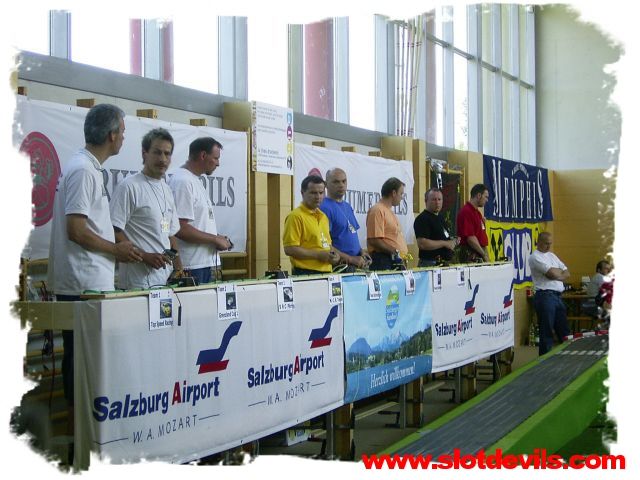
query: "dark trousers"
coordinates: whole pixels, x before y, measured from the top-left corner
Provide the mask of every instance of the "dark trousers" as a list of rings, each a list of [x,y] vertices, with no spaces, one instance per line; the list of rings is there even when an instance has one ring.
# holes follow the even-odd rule
[[[554,331],[561,343],[570,333],[567,320],[567,310],[559,292],[548,290],[540,290],[535,293],[533,301],[538,321],[540,338],[539,349],[539,354],[543,355],[552,349],[554,344],[553,333]]]
[[[74,334],[73,330],[62,330],[63,344],[63,351],[62,365],[61,365],[64,396],[69,405],[74,405]],[[56,301],[79,301],[81,300],[80,296],[66,295],[56,295]]]
[[[427,267],[436,266],[437,264],[436,260],[420,258],[417,266],[420,267]]]
[[[373,271],[390,270],[404,270],[404,264],[400,262],[401,263],[396,263],[392,261],[391,255],[383,253],[377,252],[371,252],[370,255],[372,259],[372,262],[369,269]]]
[[[194,278],[198,285],[212,282],[212,267],[202,267],[204,268],[193,269],[189,269],[188,272],[189,275]]]
[[[331,274],[331,272],[315,271],[317,270],[306,269],[297,267],[293,267],[292,270],[292,275],[296,276],[299,275],[315,275],[322,274],[324,275]]]

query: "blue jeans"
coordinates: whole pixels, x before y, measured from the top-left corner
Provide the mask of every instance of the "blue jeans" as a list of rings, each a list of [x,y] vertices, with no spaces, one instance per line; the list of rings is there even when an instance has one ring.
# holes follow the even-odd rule
[[[570,334],[567,319],[567,310],[559,292],[548,290],[540,290],[535,293],[533,301],[538,320],[540,338],[539,347],[539,354],[543,355],[552,349],[554,343],[553,334],[554,330],[561,343],[564,338]]]
[[[202,267],[204,268],[192,269],[188,270],[189,275],[194,278],[198,285],[212,282],[212,267]]]

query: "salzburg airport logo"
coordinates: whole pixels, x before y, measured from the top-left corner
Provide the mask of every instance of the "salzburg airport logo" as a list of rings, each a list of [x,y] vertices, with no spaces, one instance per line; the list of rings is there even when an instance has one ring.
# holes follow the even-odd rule
[[[312,343],[310,348],[317,348],[327,346],[331,344],[332,337],[327,337],[331,329],[331,325],[333,320],[337,317],[338,313],[338,305],[335,305],[331,308],[323,326],[319,328],[312,329],[308,340]]]
[[[196,363],[199,367],[198,373],[200,374],[225,370],[229,360],[222,360],[225,354],[231,339],[238,334],[242,323],[241,321],[236,321],[231,323],[224,333],[219,347],[215,349],[203,350],[199,352],[198,358]]]
[[[510,289],[508,293],[504,298],[503,300],[503,304],[504,308],[507,308],[511,306],[513,302],[512,294],[513,292],[513,287],[515,279],[511,281]]]
[[[474,287],[472,298],[466,302],[465,303],[464,307],[465,311],[465,315],[469,315],[474,313],[475,311],[475,301],[477,294],[479,290],[479,284],[476,284],[475,289]]]

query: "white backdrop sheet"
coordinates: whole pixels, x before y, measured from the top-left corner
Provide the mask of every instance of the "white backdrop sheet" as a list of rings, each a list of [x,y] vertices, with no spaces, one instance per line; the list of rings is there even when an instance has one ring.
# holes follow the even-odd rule
[[[414,183],[412,162],[406,161],[399,161],[349,152],[345,152],[307,145],[296,144],[294,187],[296,206],[301,202],[300,186],[303,179],[310,174],[317,174],[326,180],[326,172],[333,168],[342,168],[347,175],[348,189],[345,199],[353,208],[360,227],[358,234],[361,246],[366,249],[366,215],[368,211],[380,198],[380,190],[384,182],[391,177],[396,177],[405,183],[405,195],[402,202],[395,210],[400,222],[407,244],[413,244],[415,238],[413,230],[414,215],[413,210],[413,193]]]
[[[208,127],[197,127],[189,125],[127,115],[125,119],[125,139],[119,154],[108,159],[103,165],[105,172],[105,186],[110,198],[117,183],[127,176],[142,169],[141,139],[149,130],[159,127],[167,129],[174,138],[175,145],[169,175],[187,161],[189,144],[198,137],[212,136],[223,144],[219,166],[212,176],[205,177],[205,186],[213,204],[219,231],[232,239],[235,252],[246,252],[247,222],[247,134]],[[83,124],[88,109],[84,108],[18,97],[13,141],[16,148],[32,146],[32,163],[36,172],[34,182],[37,186],[34,196],[35,209],[41,224],[33,227],[22,257],[32,260],[48,258],[50,231],[51,223],[45,214],[53,202],[58,173],[72,155],[84,145]],[[49,148],[34,148],[45,145]],[[35,139],[39,142],[28,142]]]

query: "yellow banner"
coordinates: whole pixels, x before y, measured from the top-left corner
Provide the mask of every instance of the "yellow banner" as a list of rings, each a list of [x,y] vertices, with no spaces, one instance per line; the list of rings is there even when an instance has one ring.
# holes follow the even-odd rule
[[[532,281],[531,274],[528,263],[528,259],[536,245],[538,236],[541,231],[541,224],[537,223],[503,223],[490,220],[485,221],[489,243],[488,247],[490,260],[493,261],[508,258],[512,260],[514,265],[514,288],[521,289],[532,285]]]

